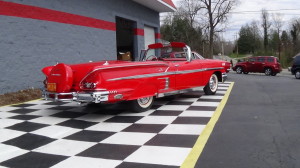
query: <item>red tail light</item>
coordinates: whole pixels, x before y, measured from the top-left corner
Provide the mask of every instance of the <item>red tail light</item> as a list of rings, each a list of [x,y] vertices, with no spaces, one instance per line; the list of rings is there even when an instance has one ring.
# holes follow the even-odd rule
[[[80,83],[80,88],[83,90],[93,90],[97,88],[101,82],[101,77],[99,72],[94,72],[92,73],[87,75]]]

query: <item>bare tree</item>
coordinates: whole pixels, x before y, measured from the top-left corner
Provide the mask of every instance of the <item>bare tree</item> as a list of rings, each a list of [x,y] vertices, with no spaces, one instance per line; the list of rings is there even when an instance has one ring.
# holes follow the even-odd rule
[[[269,29],[271,26],[271,22],[269,20],[269,13],[266,11],[268,10],[262,9],[262,23],[264,38],[264,46],[265,52],[267,51],[269,43],[268,34]]]
[[[278,55],[280,61],[281,58],[281,39],[280,37],[281,29],[283,25],[283,23],[282,14],[278,13],[276,13],[272,15],[273,17],[273,23],[275,28],[277,32],[278,38]]]
[[[237,3],[239,1],[237,0],[199,0],[201,7],[204,8],[203,15],[203,16],[207,18],[207,28],[209,32],[209,57],[212,57],[213,53],[213,49],[214,37],[216,33],[222,31],[222,29],[218,28],[219,25],[226,22],[228,18],[229,13]]]
[[[189,18],[191,28],[192,27],[194,26],[195,19],[198,14],[198,13],[202,8],[198,0],[182,0],[181,3],[185,12],[186,17]]]

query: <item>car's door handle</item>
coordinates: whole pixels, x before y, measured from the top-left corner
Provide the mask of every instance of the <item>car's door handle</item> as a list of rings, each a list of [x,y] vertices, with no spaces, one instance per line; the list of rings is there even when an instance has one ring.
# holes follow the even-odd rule
[[[175,67],[179,67],[181,65],[177,64],[176,63]]]

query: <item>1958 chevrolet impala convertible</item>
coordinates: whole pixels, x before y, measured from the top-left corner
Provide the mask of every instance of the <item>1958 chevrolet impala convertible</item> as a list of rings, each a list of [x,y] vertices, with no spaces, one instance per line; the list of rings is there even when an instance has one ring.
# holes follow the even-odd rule
[[[70,65],[62,63],[56,65],[43,68],[42,71],[46,77],[44,82],[45,86],[45,90],[42,95],[46,100],[63,101],[75,101],[81,103],[113,103],[121,101],[126,101],[131,104],[132,109],[137,112],[147,111],[151,106],[155,97],[158,98],[171,95],[184,93],[195,90],[203,89],[206,95],[212,95],[216,93],[218,86],[218,82],[223,82],[227,76],[226,74],[225,61],[204,59],[198,55],[191,52],[190,47],[183,43],[175,42],[165,45],[158,43],[149,45],[148,49],[138,62],[120,61],[104,61]]]

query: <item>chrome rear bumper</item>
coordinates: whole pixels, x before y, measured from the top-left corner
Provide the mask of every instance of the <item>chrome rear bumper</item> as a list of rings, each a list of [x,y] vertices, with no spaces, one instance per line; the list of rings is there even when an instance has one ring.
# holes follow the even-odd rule
[[[66,101],[70,102],[71,101],[89,103],[93,102],[96,103],[104,102],[108,101],[108,97],[109,93],[108,91],[94,92],[75,92],[61,93],[57,93],[45,91],[44,90],[42,96],[45,100],[60,101]]]

